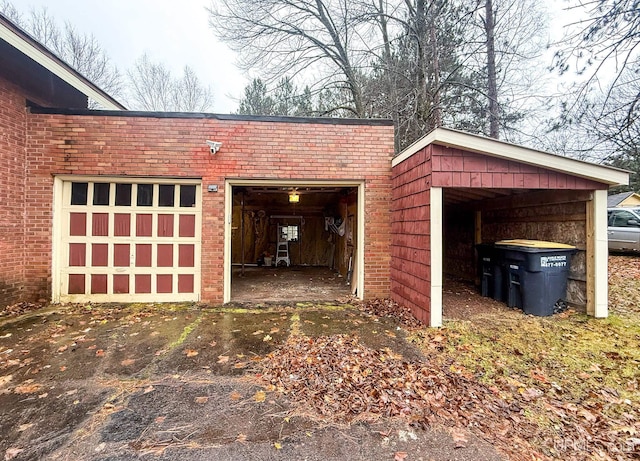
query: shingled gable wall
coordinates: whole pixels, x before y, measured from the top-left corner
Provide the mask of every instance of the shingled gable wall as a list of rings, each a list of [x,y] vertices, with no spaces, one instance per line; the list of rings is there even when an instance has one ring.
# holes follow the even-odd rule
[[[391,294],[395,301],[411,308],[414,315],[426,323],[430,320],[431,251],[443,251],[430,248],[430,187],[449,188],[459,187],[470,188],[485,188],[577,190],[607,190],[607,185],[586,179],[517,162],[433,144],[427,146],[393,167],[392,176],[392,192]]]
[[[130,114],[126,116],[86,112],[80,115],[36,114],[29,115],[28,148],[28,176],[30,184],[26,212],[26,224],[29,229],[27,245],[38,250],[29,259],[26,274],[30,289],[39,291],[48,286],[51,274],[51,238],[53,177],[58,174],[147,176],[181,178],[203,178],[202,277],[202,301],[220,303],[223,297],[224,185],[226,179],[365,180],[365,297],[389,297],[391,162],[393,151],[393,128],[390,123],[322,122],[282,120],[242,120],[232,117],[222,120],[212,117],[176,117]],[[222,142],[222,147],[216,155],[210,154],[206,138]],[[205,185],[217,184],[220,192],[207,194]]]

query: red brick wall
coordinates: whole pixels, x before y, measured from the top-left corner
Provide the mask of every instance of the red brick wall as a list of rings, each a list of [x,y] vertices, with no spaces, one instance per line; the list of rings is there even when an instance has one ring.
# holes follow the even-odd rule
[[[224,186],[225,179],[237,178],[284,179],[365,180],[365,296],[370,297],[389,297],[390,201],[391,197],[390,162],[393,151],[393,126],[388,126],[224,120],[193,118],[166,118],[93,115],[62,115],[34,114],[30,116],[28,177],[31,184],[27,201],[28,245],[32,249],[27,276],[37,289],[45,281],[49,287],[51,259],[52,187],[54,174],[202,177],[204,191],[209,184],[218,184],[219,193],[203,193],[202,267],[202,300],[215,303],[223,300]],[[224,143],[221,149],[215,156],[210,154],[206,138]]]
[[[0,78],[0,262],[0,307],[6,306],[22,299],[24,278],[24,251],[25,223],[24,219],[25,157],[26,115],[25,99],[19,88]]]
[[[393,168],[392,179],[393,194],[392,201],[391,286],[391,295],[394,301],[410,308],[415,316],[426,323],[430,321],[430,211],[431,145],[425,148]]]
[[[589,180],[520,163],[464,151],[459,149],[432,145],[432,167],[433,171],[432,184],[435,187],[515,188],[536,189],[570,189],[579,190],[607,189],[606,185]]]

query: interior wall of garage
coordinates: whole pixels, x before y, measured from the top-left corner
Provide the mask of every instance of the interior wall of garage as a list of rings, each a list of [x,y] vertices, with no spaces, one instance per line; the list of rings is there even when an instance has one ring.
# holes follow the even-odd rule
[[[243,118],[234,116],[157,114],[34,109],[30,115],[27,139],[29,193],[26,202],[26,226],[29,230],[28,244],[33,250],[33,261],[26,275],[34,284],[49,286],[51,278],[51,238],[53,174],[201,178],[203,187],[202,272],[202,300],[214,303],[223,301],[224,208],[224,184],[229,178],[313,180],[356,180],[365,182],[365,297],[389,297],[390,198],[391,194],[390,163],[393,152],[393,127],[389,121],[343,121],[326,119],[319,121],[271,118]],[[223,142],[220,151],[212,155],[204,140]],[[217,192],[207,192],[209,185],[217,186]]]
[[[350,188],[330,194],[318,191],[319,188],[306,188],[300,197],[300,203],[284,205],[271,199],[273,192],[263,193],[250,192],[244,196],[244,225],[243,220],[242,192],[235,192],[233,199],[232,232],[232,264],[242,264],[244,247],[244,264],[255,264],[265,252],[274,257],[276,250],[278,224],[300,226],[300,240],[289,243],[289,254],[292,265],[323,266],[338,269],[344,276],[347,272],[349,259],[357,242],[357,188]],[[326,226],[325,217],[338,219],[345,223],[343,236],[333,231]],[[289,193],[286,187],[278,195],[286,198]],[[322,203],[322,209],[318,209],[317,203]]]

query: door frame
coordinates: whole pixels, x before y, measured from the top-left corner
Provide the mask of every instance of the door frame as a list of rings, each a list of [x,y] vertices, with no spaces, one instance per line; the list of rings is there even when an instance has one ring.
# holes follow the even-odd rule
[[[357,188],[357,251],[357,295],[358,299],[364,299],[365,260],[364,256],[365,244],[365,180],[297,180],[275,179],[226,179],[225,184],[224,237],[223,278],[223,303],[229,303],[231,299],[231,278],[232,271],[231,248],[233,199],[232,188],[240,186],[293,187],[313,187],[317,188],[324,187],[348,187]]]

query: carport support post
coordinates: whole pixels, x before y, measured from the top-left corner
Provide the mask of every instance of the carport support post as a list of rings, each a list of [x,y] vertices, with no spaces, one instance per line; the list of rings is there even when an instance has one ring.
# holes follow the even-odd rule
[[[443,280],[443,188],[432,187],[430,190],[430,293],[430,314],[429,325],[432,327],[442,327],[443,305],[442,298]]]
[[[598,318],[606,318],[608,314],[608,253],[607,230],[607,190],[595,190],[586,205],[587,263],[587,313]]]

